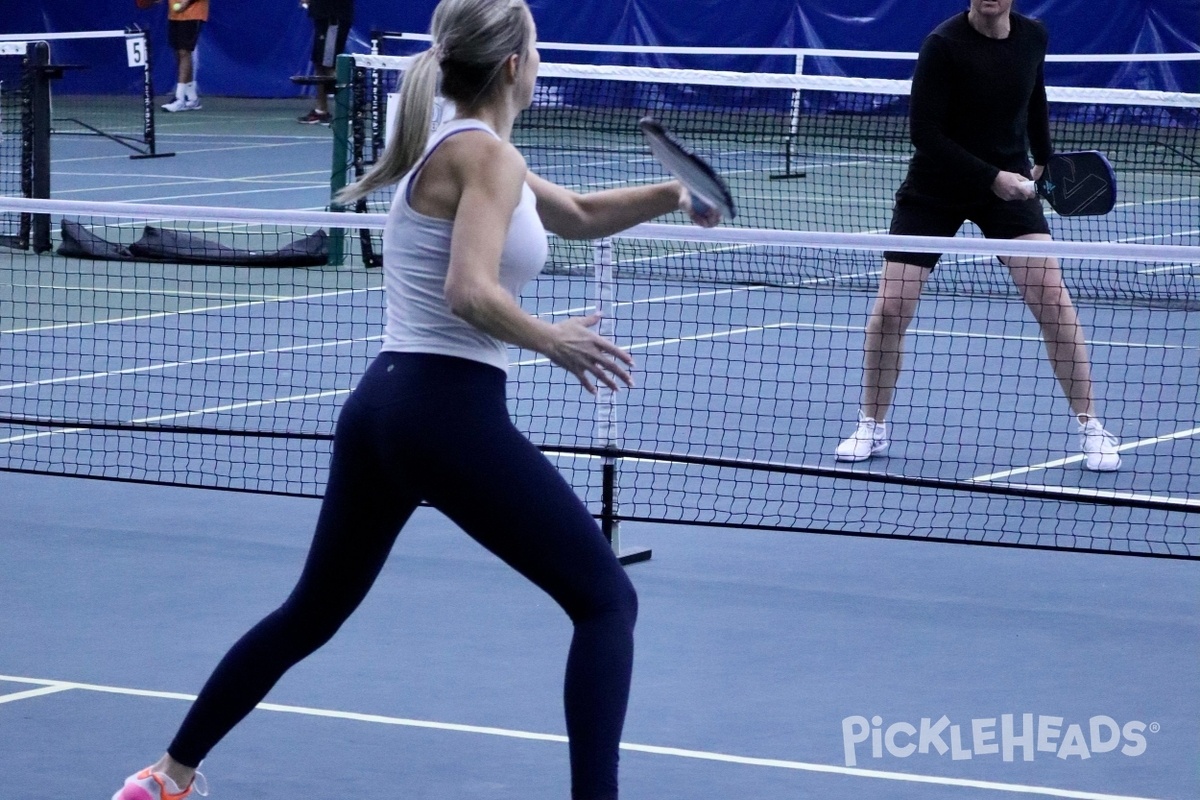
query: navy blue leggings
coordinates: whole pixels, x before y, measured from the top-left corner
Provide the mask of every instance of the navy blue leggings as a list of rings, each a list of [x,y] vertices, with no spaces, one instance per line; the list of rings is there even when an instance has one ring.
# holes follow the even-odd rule
[[[472,537],[550,595],[568,614],[575,627],[566,667],[564,702],[570,750],[573,799],[617,798],[618,746],[628,698],[637,603],[635,591],[591,515],[551,463],[512,425],[506,408],[504,372],[491,366],[447,356],[383,353],[375,360],[343,408],[337,425],[329,480],[312,547],[297,585],[284,604],[257,624],[224,656],[188,713],[168,752],[180,763],[193,766],[260,701],[290,667],[326,643],[361,602],[380,571],[401,528],[422,499],[439,509]]]

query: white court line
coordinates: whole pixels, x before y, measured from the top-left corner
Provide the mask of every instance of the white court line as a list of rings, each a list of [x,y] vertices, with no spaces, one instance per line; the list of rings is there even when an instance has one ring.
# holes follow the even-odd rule
[[[1085,456],[1081,454],[1065,458],[1014,469],[971,478],[970,482],[987,482],[1001,480],[1017,475],[1054,468],[1083,461]],[[1193,428],[1188,430],[1176,432],[1121,445],[1116,449],[1120,452],[1130,451],[1141,447],[1191,437],[1200,434],[1200,428]],[[1176,500],[1168,496],[1159,499]]]
[[[126,424],[134,425],[162,423],[196,416],[257,408],[291,402],[303,402],[309,400],[331,398],[349,394],[353,389],[347,388],[250,401],[237,402],[191,410],[131,419]],[[15,443],[68,434],[88,432],[90,428],[62,428],[0,439],[0,444]]]
[[[1200,499],[1147,494],[1139,492],[1131,492],[1074,487],[1005,482],[999,485],[1004,487],[1051,492],[1067,498],[1081,497],[1086,498],[1101,498],[1136,502],[1141,501],[1161,502],[1165,501],[1200,509]]]
[[[323,391],[283,397],[233,403],[199,409],[140,418],[131,420],[129,424],[149,424],[170,421],[212,413],[219,413],[242,410],[292,402],[341,396],[348,394],[353,390],[347,389],[332,389]]]
[[[302,191],[309,191],[320,188],[327,189],[328,183],[318,184],[300,185],[275,188],[252,189],[246,190],[183,194],[137,198],[122,202],[148,202],[157,203],[168,200],[179,200],[212,197],[223,197],[239,195],[261,194]],[[135,186],[122,188],[140,188]],[[58,192],[62,194],[67,192]]]
[[[238,177],[212,177],[166,173],[138,173],[137,178],[153,178],[174,181],[189,181],[214,183],[237,182],[252,182],[256,181],[303,176],[319,176],[327,178],[329,174],[328,170],[304,170],[306,171],[275,173]],[[108,177],[127,179],[131,177],[129,173],[116,172],[112,173],[98,172],[74,172],[58,171],[55,175],[87,178]]]
[[[333,398],[351,394],[352,388],[326,390],[283,397],[271,398],[212,406],[191,410],[134,419],[125,424],[150,424],[173,421],[189,417],[233,411],[240,411],[291,402],[304,402],[309,400]],[[87,432],[88,428],[62,428],[0,439],[0,445],[74,433]],[[552,363],[547,356],[513,362],[512,367],[543,365]],[[122,372],[140,371],[136,369]],[[108,374],[99,373],[96,377]],[[81,376],[87,379],[94,376]],[[167,364],[164,368],[174,366]],[[64,378],[57,382],[69,380]],[[357,340],[345,340],[351,342]]]
[[[99,286],[92,285],[11,283],[2,285],[14,288],[65,291],[91,292],[98,294],[115,294],[143,295],[155,297],[196,298],[215,300],[267,300],[280,299],[276,296],[260,294],[201,291],[168,290],[164,288],[154,289],[145,289]],[[221,229],[205,229],[200,230],[216,231]]]
[[[210,185],[215,183],[244,184],[260,184],[264,186],[283,186],[293,189],[307,189],[328,188],[328,182],[313,183],[309,181],[292,180],[288,181],[256,179],[210,179],[198,181],[184,176],[177,179],[154,182],[144,182],[79,188],[64,190],[56,190],[55,195],[57,199],[68,199],[61,195],[80,195],[88,193],[105,193],[130,189],[145,189],[168,186],[178,188],[189,184]],[[249,192],[223,192],[218,195],[250,193]],[[188,195],[196,197],[211,196],[213,195]],[[161,198],[151,198],[152,202]],[[274,189],[271,191],[280,191],[284,189]],[[137,200],[123,202],[142,202]]]
[[[223,139],[233,141],[241,141],[257,139],[272,140],[283,140],[299,142],[313,142],[326,144],[330,143],[330,138],[316,134],[294,134],[290,135],[276,134],[241,134],[162,131],[156,131],[156,136],[160,140],[166,137],[173,138]]]
[[[1181,263],[1179,264],[1168,264],[1158,268],[1138,270],[1138,274],[1147,275],[1151,275],[1169,273],[1177,273],[1186,271],[1191,272],[1200,268],[1200,263]]]
[[[28,434],[18,435],[0,439],[0,444],[9,444],[35,440],[48,437],[82,432],[86,430],[81,428],[62,428]]]
[[[60,323],[16,329],[0,330],[0,335],[24,334],[73,329],[93,326],[136,322],[167,317],[225,311],[263,305],[273,302],[299,302],[371,291],[381,291],[381,288],[360,288],[362,289],[341,290],[294,296],[284,296],[262,300],[223,304],[170,311],[156,312],[129,316],[68,323]]]
[[[197,154],[230,152],[242,150],[255,150],[271,148],[280,148],[293,146],[303,142],[300,140],[281,143],[267,143],[255,145],[233,145],[225,147],[202,148],[177,151],[177,156],[185,156]],[[110,160],[127,160],[128,156],[123,154],[113,155],[61,158],[52,158],[52,165]]]
[[[40,688],[27,690],[3,695],[0,695],[0,704],[8,703],[61,692],[73,689],[75,687],[59,683],[54,683]]]
[[[352,339],[322,341],[314,343],[267,349],[242,351],[180,361],[158,362],[152,364],[118,370],[77,374],[34,381],[0,384],[0,392],[10,391],[34,387],[95,380],[103,380],[113,377],[161,371],[180,367],[240,360],[278,354],[342,346],[371,341],[382,341],[382,335]]]
[[[1048,787],[857,768],[781,759],[742,756],[709,751],[623,742],[619,746],[625,751],[721,763],[838,775],[898,782],[939,785],[1079,800],[1156,800],[1151,798]],[[260,703],[256,708],[264,711],[386,725],[483,735],[560,744],[568,742],[568,738],[563,735],[494,727],[442,722],[274,703]],[[0,681],[45,685],[59,688],[147,698],[195,701],[196,695],[178,693],[0,675]]]
[[[187,233],[254,232],[264,226],[262,222],[197,222],[193,220],[175,220],[187,223]],[[143,218],[136,221],[115,222],[109,221],[100,225],[107,229],[139,230],[148,223]],[[323,205],[314,207],[289,207],[286,211],[311,211],[328,213],[328,207]],[[193,296],[223,297],[234,296],[227,293],[211,292],[207,293],[193,293]],[[107,287],[77,287],[85,288],[99,292],[113,292],[118,291]],[[194,206],[193,208],[203,209],[207,206]],[[160,291],[159,294],[168,295],[170,292]],[[36,288],[35,284],[26,288]],[[51,285],[45,288],[56,288]],[[148,290],[144,293],[154,293]],[[269,211],[273,209],[263,209]]]
[[[1165,239],[1172,239],[1196,235],[1200,233],[1200,229],[1193,229],[1184,231],[1170,230],[1162,233],[1145,235],[1132,237],[1126,237],[1114,240],[1117,243],[1134,243],[1150,241],[1157,241]]]

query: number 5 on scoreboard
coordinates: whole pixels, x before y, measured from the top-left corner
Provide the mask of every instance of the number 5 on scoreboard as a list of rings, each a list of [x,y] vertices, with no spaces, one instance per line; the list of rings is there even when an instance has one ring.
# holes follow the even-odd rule
[[[148,55],[146,51],[146,38],[142,35],[135,36],[126,38],[127,59],[129,68],[138,68],[145,67],[148,59]]]

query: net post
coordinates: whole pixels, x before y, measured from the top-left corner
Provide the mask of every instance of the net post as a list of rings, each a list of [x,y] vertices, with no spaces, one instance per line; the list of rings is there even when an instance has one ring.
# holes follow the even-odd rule
[[[141,37],[145,61],[143,68],[143,138],[147,148],[147,152],[134,154],[129,157],[134,160],[175,156],[174,152],[158,153],[156,143],[156,132],[153,79],[153,58],[151,42],[147,31],[133,27],[127,30],[127,34]]]
[[[600,518],[601,529],[621,564],[627,565],[650,559],[652,554],[650,548],[636,548],[622,550],[620,538],[620,522],[618,516],[618,458],[616,454],[620,438],[615,392],[600,382],[597,386],[595,413],[595,443],[600,446],[602,453],[602,506]],[[598,333],[612,341],[615,334],[615,283],[613,271],[613,241],[609,237],[595,242],[593,251],[596,289],[595,312],[601,315]]]
[[[29,44],[28,57],[28,77],[30,87],[27,110],[32,138],[31,161],[29,174],[30,186],[29,196],[38,199],[50,198],[51,182],[50,160],[51,156],[51,113],[50,82],[52,78],[49,45],[43,41]],[[35,252],[42,253],[51,250],[50,216],[44,213],[32,214],[31,223],[30,242]]]
[[[366,145],[365,110],[369,108],[372,128],[377,127],[377,110],[368,104],[366,93],[367,71],[355,65],[351,71],[349,123],[350,163],[355,180],[360,180],[368,171],[368,164],[374,164],[383,151],[372,149],[368,155]],[[363,265],[367,267],[382,267],[382,251],[375,248],[371,231],[360,227],[358,234]],[[355,205],[355,212],[369,213],[368,197],[360,197]],[[378,70],[371,69],[369,77],[374,81]]]
[[[21,142],[19,171],[20,195],[26,198],[33,198],[33,163],[35,147],[32,110],[33,104],[33,72],[30,44],[26,43],[21,58],[21,68],[17,91],[19,99],[20,141]],[[32,221],[32,213],[22,212],[18,218],[18,228],[13,246],[25,251],[29,247]]]
[[[350,84],[354,67],[353,56],[341,53],[336,59],[336,78],[334,112],[331,124],[333,135],[330,207],[330,211],[347,211],[335,199],[339,191],[348,185],[347,172],[349,168],[348,149],[351,108]],[[329,230],[330,266],[343,266],[345,259],[345,228],[338,228]]]
[[[801,89],[794,89],[791,93],[789,115],[789,130],[785,143],[785,164],[783,173],[771,174],[770,179],[785,179],[806,177],[805,170],[793,171],[792,166],[794,147],[798,138],[802,106]],[[794,75],[800,76],[804,74],[804,52],[798,52],[795,57]]]
[[[371,140],[371,160],[376,161],[381,157],[386,145],[387,133],[386,129],[387,109],[388,99],[381,71],[377,69],[373,69],[370,74]],[[379,44],[383,38],[372,38],[372,55],[379,55]]]

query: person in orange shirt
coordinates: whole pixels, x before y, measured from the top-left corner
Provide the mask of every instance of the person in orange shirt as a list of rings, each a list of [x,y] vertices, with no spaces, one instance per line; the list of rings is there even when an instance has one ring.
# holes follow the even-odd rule
[[[161,109],[168,112],[174,112],[198,110],[202,108],[196,86],[193,54],[204,22],[208,20],[209,0],[168,0],[168,42],[175,52],[178,66],[176,91],[174,101],[164,104]]]

